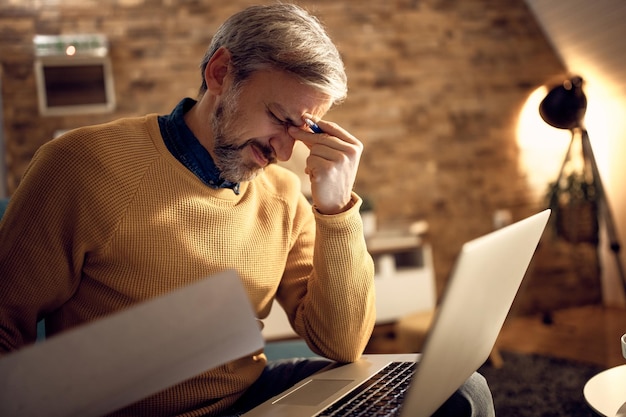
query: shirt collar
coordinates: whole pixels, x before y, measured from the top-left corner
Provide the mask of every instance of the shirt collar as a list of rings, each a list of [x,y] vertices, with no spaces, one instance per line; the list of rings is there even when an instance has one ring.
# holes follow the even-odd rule
[[[158,121],[162,137],[167,148],[172,154],[178,160],[204,183],[213,188],[231,188],[235,194],[239,194],[240,184],[227,181],[221,178],[221,174],[208,151],[204,148],[184,121],[184,114],[192,108],[197,102],[190,98],[185,98],[179,102],[172,112],[168,115],[159,116]]]

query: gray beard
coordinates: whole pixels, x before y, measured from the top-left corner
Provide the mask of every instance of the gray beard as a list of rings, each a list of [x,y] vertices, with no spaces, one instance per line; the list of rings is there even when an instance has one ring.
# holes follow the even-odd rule
[[[255,146],[254,140],[247,141],[241,145],[233,145],[238,142],[236,137],[230,136],[227,132],[234,130],[232,125],[236,119],[236,109],[238,100],[239,88],[234,87],[231,91],[225,95],[223,100],[217,108],[211,118],[211,124],[213,132],[214,142],[214,146],[215,164],[220,171],[222,179],[235,183],[249,181],[255,178],[262,170],[258,165],[252,163],[248,164],[244,163],[241,154],[246,146]],[[273,161],[272,150],[256,144],[257,148],[263,153],[268,160]]]

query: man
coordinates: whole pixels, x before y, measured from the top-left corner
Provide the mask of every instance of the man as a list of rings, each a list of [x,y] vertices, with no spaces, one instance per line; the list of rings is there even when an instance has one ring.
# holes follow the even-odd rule
[[[259,319],[267,317],[274,297],[283,306],[296,332],[320,355],[342,363],[357,360],[365,347],[375,322],[373,264],[366,250],[359,213],[361,199],[352,192],[363,144],[339,125],[321,119],[330,107],[346,97],[346,79],[339,53],[317,20],[295,5],[281,4],[248,8],[228,19],[215,35],[201,66],[202,84],[198,100],[183,99],[170,115],[129,118],[72,131],[44,145],[35,155],[0,224],[0,286],[0,350],[9,352],[34,341],[36,321],[45,317],[47,334],[54,334],[231,267],[238,270]],[[325,365],[327,361],[293,361],[267,366],[263,352],[223,365],[128,407],[113,415],[175,416],[236,415]],[[301,194],[297,176],[273,164],[290,158],[295,141],[301,141],[311,150],[305,170],[311,180],[312,206]],[[315,134],[307,126],[308,120],[316,121],[324,133]]]

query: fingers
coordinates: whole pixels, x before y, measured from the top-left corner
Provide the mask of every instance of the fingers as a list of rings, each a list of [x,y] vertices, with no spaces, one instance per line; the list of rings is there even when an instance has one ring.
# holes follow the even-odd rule
[[[321,120],[316,122],[315,122],[324,133],[314,133],[310,131],[308,127],[301,128],[293,126],[289,128],[288,132],[293,138],[302,142],[308,147],[310,148],[315,145],[321,144],[339,149],[346,145],[361,147],[361,142],[355,137],[336,123]]]
[[[344,210],[351,198],[351,191],[354,184],[363,147],[362,143],[355,137],[336,123],[321,120],[316,122],[324,133],[313,133],[305,123],[300,127],[291,126],[288,131],[291,137],[304,143],[311,152],[306,160],[306,166],[305,171],[311,181],[312,200],[319,212],[326,214],[334,214]]]
[[[293,138],[302,142],[310,151],[310,158],[320,158],[327,161],[340,162],[346,158],[358,163],[363,147],[362,143],[343,129],[334,124],[324,123],[324,129],[328,129],[328,132],[318,134],[305,131],[295,127],[293,133],[290,129],[289,133]]]

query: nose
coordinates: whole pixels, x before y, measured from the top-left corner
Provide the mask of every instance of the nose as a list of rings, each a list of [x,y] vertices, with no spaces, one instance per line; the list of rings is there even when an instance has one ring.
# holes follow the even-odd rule
[[[270,139],[269,143],[275,153],[277,160],[282,161],[286,161],[291,158],[295,142],[295,140],[289,135],[285,129],[281,132],[276,134]]]

